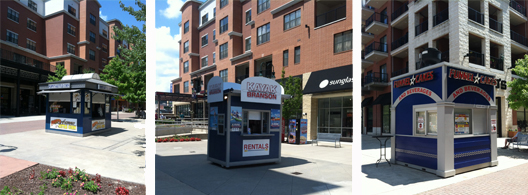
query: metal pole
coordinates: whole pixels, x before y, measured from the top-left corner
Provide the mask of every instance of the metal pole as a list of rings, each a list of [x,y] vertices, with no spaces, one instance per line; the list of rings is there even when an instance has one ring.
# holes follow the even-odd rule
[[[16,92],[16,108],[15,117],[19,117],[20,115],[20,97],[21,99],[20,94],[21,96],[20,91],[20,69],[17,69],[17,75]]]

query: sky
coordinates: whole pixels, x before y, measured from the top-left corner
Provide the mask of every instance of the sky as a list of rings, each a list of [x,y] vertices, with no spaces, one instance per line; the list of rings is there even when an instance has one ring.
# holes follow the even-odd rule
[[[144,22],[138,22],[133,16],[129,15],[129,13],[122,10],[119,6],[119,0],[101,0],[97,1],[101,4],[100,13],[99,12],[100,18],[101,18],[106,21],[113,19],[118,19],[124,24],[122,25],[136,26],[141,29]],[[128,7],[128,6],[132,6],[136,11],[140,8],[135,5],[135,0],[121,0],[123,4]],[[145,0],[141,0],[141,2],[145,3]]]
[[[157,0],[155,4],[156,15],[155,13],[156,40],[156,91],[165,92],[170,92],[171,81],[179,76],[179,45],[178,41],[180,40],[180,29],[178,25],[181,21],[181,14],[180,9],[186,0]]]

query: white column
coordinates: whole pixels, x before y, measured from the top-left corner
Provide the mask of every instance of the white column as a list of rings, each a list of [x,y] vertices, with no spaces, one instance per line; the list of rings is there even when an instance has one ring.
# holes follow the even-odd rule
[[[455,175],[454,162],[454,103],[443,102],[437,104],[438,129],[437,140],[437,166],[436,175],[443,177],[449,177]]]

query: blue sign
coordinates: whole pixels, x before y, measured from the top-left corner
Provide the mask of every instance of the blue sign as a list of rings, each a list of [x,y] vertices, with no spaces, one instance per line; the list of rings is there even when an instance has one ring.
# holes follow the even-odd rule
[[[218,107],[211,107],[210,110],[209,122],[209,126],[210,130],[212,130],[216,131],[218,126]]]
[[[242,127],[242,107],[238,107],[232,106],[231,109],[231,115],[230,119],[231,127],[231,131],[236,132],[240,131]]]
[[[70,88],[70,83],[61,83],[59,84],[48,84],[48,88],[51,89],[66,88]]]
[[[280,110],[278,109],[271,109],[271,125],[270,129],[280,129],[280,121],[281,123],[280,114]]]
[[[102,85],[99,84],[98,87],[99,90],[111,91],[111,87],[110,86]]]

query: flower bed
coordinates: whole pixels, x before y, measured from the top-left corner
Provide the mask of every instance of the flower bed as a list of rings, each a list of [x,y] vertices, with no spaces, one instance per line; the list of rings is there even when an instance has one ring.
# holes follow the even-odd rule
[[[0,195],[7,194],[37,194],[66,194],[70,195],[85,194],[138,194],[142,195],[146,193],[145,185],[117,180],[103,177],[99,174],[93,175],[88,174],[83,170],[76,168],[67,170],[42,164],[38,164],[7,176],[0,180]]]
[[[157,138],[156,137],[155,142],[161,143],[164,142],[178,142],[195,141],[201,141],[201,138],[197,138],[184,136],[172,136],[174,137]]]

